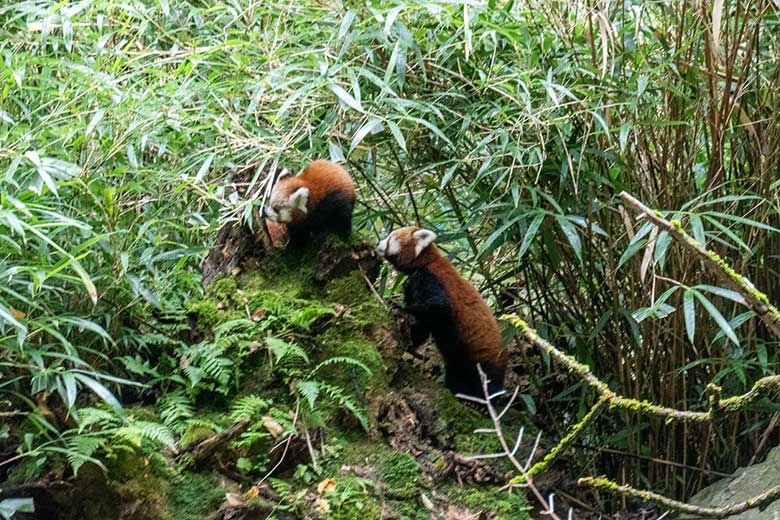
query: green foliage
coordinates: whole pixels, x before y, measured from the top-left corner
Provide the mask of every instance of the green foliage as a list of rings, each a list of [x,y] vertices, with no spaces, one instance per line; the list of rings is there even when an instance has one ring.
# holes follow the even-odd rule
[[[0,403],[14,414],[7,435],[29,463],[63,455],[74,466],[99,454],[120,431],[122,443],[164,445],[192,424],[196,399],[236,396],[247,380],[243,371],[255,351],[272,351],[271,382],[282,379],[307,414],[331,404],[358,413],[358,402],[343,379],[384,381],[381,360],[360,353],[361,340],[347,343],[348,355],[329,337],[327,357],[343,358],[312,372],[323,359],[308,347],[317,325],[336,315],[328,301],[352,306],[351,295],[361,278],[349,277],[320,292],[311,282],[311,260],[286,253],[244,293],[229,276],[203,297],[197,265],[219,225],[244,219],[264,201],[236,198],[227,177],[248,170],[262,193],[265,168],[295,170],[314,158],[344,159],[360,188],[354,229],[376,238],[395,226],[417,223],[437,230],[443,249],[496,306],[525,314],[543,337],[554,338],[627,397],[691,408],[714,381],[732,395],[779,369],[777,342],[665,234],[621,214],[615,192],[637,193],[778,301],[778,188],[779,39],[777,8],[769,1],[725,3],[723,16],[679,2],[590,3],[405,1],[332,4],[149,2],[118,0],[57,3],[27,0],[0,6],[0,392]],[[663,461],[729,470],[756,448],[756,435],[689,438],[659,421],[627,424],[617,421],[593,437],[640,456],[644,446],[670,447]],[[551,376],[544,360],[528,360],[542,421],[576,421],[585,401],[568,382]],[[647,482],[669,467],[635,458],[602,456],[591,472],[618,471],[629,482]],[[159,391],[160,422],[132,419],[120,405]],[[723,425],[724,431],[754,432],[766,428],[765,420],[747,411]],[[662,484],[682,497],[695,491],[689,478],[667,478]],[[398,278],[386,268],[378,286],[385,294],[399,290]],[[249,317],[260,308],[268,317],[255,324]],[[52,415],[37,400],[49,395]],[[76,417],[78,429],[55,417]]]
[[[337,480],[336,490],[324,494],[331,508],[330,518],[337,520],[358,520],[368,518],[376,518],[381,516],[381,509],[373,491],[374,484],[371,480],[354,477],[346,477]]]
[[[171,518],[186,520],[200,520],[216,509],[224,499],[224,492],[217,483],[214,475],[188,472],[181,472],[171,483],[169,492],[171,500]]]
[[[236,422],[247,419],[257,420],[270,406],[271,402],[255,395],[247,395],[236,400],[233,404],[230,414],[230,419]]]
[[[21,513],[28,512],[34,512],[33,498],[11,498],[0,501],[0,515],[6,520],[10,520],[17,512]]]

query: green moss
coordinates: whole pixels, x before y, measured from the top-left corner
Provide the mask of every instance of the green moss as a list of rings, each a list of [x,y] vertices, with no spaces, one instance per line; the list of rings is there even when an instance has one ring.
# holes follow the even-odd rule
[[[213,282],[209,287],[208,293],[220,300],[227,300],[233,297],[236,293],[238,289],[237,283],[235,277],[222,277]]]
[[[185,449],[198,443],[218,433],[209,427],[200,423],[193,423],[187,427],[181,437],[179,443],[182,448]]]
[[[217,307],[217,302],[209,299],[204,299],[191,302],[188,307],[188,311],[195,316],[196,323],[201,330],[210,330],[221,322],[220,313]]]
[[[431,513],[428,509],[424,507],[419,499],[413,500],[389,500],[390,508],[395,516],[401,520],[429,520],[431,517]]]
[[[134,407],[129,410],[129,415],[134,419],[144,421],[157,422],[161,421],[159,415],[153,407],[149,406],[140,406],[138,407]]]
[[[475,486],[462,487],[448,486],[444,490],[451,501],[473,512],[494,513],[493,520],[527,520],[531,518],[528,513],[530,509],[522,493],[511,493],[496,486],[485,487]]]
[[[407,453],[395,452],[385,458],[382,462],[379,469],[381,478],[385,485],[387,495],[392,498],[403,499],[411,499],[417,496],[421,478],[420,473],[420,468],[414,457]]]
[[[224,499],[225,490],[220,487],[215,476],[207,473],[195,473],[183,471],[173,481],[170,486],[169,495],[172,518],[176,520],[201,520],[217,509]]]
[[[243,297],[246,301],[245,305],[253,312],[259,309],[265,311],[266,315],[265,319],[271,319],[283,326],[288,325],[295,328],[306,329],[323,317],[336,314],[334,308],[316,301],[293,297],[287,294],[271,290],[257,290],[244,293]]]
[[[767,306],[774,319],[780,321],[780,313],[775,307],[771,305],[767,296],[763,293],[759,291],[751,284],[747,282],[745,278],[734,270],[727,262],[714,252],[708,250],[707,255],[712,261],[716,262],[735,284],[748,293],[756,300]]]
[[[330,375],[337,384],[343,385],[347,383],[351,386],[355,385],[361,392],[386,384],[385,366],[375,344],[365,339],[355,332],[342,327],[337,327],[329,330],[319,338],[319,343],[315,358],[319,361],[333,357],[348,357],[360,361],[371,371],[370,375],[356,367],[351,367],[341,364],[337,364],[322,370]]]
[[[476,428],[485,427],[487,418],[472,408],[467,406],[450,392],[443,387],[438,389],[434,400],[440,420],[445,422],[447,428],[456,433],[471,433]]]
[[[472,454],[491,453],[502,450],[500,444],[495,435],[473,433],[475,429],[492,427],[492,423],[488,417],[469,407],[444,388],[440,388],[435,401],[439,418],[439,430],[445,434],[452,433],[456,451],[467,455]],[[498,464],[504,463],[498,460]]]

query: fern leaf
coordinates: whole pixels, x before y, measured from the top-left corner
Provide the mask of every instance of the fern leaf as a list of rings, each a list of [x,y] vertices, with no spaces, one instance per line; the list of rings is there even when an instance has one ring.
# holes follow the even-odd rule
[[[349,410],[358,420],[366,431],[368,431],[368,422],[364,413],[353,399],[349,396],[345,394],[341,388],[325,383],[320,383],[321,390],[339,405]]]
[[[342,356],[335,356],[323,361],[313,368],[310,373],[310,378],[312,377],[322,368],[336,364],[342,364],[354,366],[360,368],[368,375],[372,374],[371,370],[362,362],[354,358]]]

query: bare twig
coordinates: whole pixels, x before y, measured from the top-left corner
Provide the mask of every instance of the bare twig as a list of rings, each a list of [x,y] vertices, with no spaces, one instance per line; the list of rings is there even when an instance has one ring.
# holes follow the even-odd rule
[[[188,450],[191,454],[192,460],[194,465],[199,466],[203,464],[218,450],[235,437],[248,428],[251,423],[250,419],[245,419],[234,424],[230,427],[200,442]]]
[[[553,520],[561,520],[554,510],[554,494],[545,499],[534,483],[532,474],[529,473],[529,467],[537,448],[541,434],[540,432],[525,464],[521,463],[516,456],[522,441],[524,429],[522,426],[511,448],[505,436],[501,422],[501,416],[512,403],[517,395],[516,390],[503,411],[499,415],[494,406],[492,400],[505,392],[500,392],[493,394],[488,391],[489,380],[479,363],[477,367],[482,385],[484,400],[462,394],[456,394],[459,398],[479,403],[485,406],[493,423],[493,428],[487,429],[477,429],[474,433],[493,433],[499,441],[503,451],[492,454],[483,454],[466,457],[470,460],[504,457],[519,471],[523,479],[521,486],[528,488],[544,509],[541,514],[548,516]],[[572,513],[570,509],[568,518],[572,518]]]

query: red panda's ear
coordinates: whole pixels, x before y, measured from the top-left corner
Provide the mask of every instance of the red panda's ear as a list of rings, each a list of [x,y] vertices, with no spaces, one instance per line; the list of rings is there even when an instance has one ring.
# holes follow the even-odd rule
[[[433,242],[437,237],[435,233],[429,230],[421,229],[414,232],[412,236],[416,239],[415,246],[415,257],[419,256],[421,252]]]
[[[307,213],[307,206],[309,195],[309,189],[305,187],[301,187],[293,193],[290,197],[290,204],[293,209],[297,209],[305,214]]]
[[[292,175],[287,168],[284,168],[278,175],[276,179],[277,182],[282,179],[286,177],[288,177]]]

